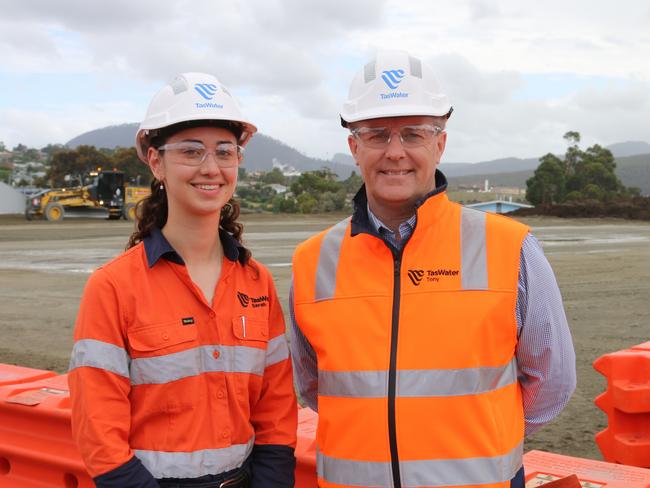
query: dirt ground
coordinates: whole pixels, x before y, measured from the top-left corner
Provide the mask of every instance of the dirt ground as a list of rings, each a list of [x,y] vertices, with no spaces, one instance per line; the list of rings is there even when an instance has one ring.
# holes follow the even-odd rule
[[[554,269],[561,288],[577,354],[578,386],[570,404],[556,420],[526,441],[526,450],[537,449],[596,459],[602,458],[593,439],[595,433],[606,427],[606,417],[593,403],[594,398],[605,390],[605,381],[590,365],[603,354],[626,348],[650,340],[650,280],[650,223],[595,219],[562,219],[546,217],[531,217],[522,220],[532,226]],[[100,264],[118,254],[123,248],[132,227],[130,223],[83,219],[72,219],[60,224],[24,221],[21,217],[0,217],[0,362],[65,372],[72,343],[72,330],[80,296],[89,273]],[[295,246],[310,235],[339,220],[343,216],[290,216],[248,215],[243,218],[247,243],[252,248],[254,256],[271,269],[286,312],[286,299],[289,285],[291,255]]]

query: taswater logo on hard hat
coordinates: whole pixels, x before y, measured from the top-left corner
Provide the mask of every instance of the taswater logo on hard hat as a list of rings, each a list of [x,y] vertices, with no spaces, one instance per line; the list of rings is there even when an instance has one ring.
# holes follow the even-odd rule
[[[406,73],[401,68],[397,70],[387,70],[382,72],[382,79],[390,89],[396,89],[404,77]]]
[[[217,92],[217,87],[215,84],[201,83],[194,84],[194,88],[200,96],[207,100],[211,100]]]

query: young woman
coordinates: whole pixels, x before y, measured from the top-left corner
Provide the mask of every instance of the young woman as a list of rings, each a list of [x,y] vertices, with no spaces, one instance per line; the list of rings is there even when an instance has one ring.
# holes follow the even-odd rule
[[[244,147],[257,128],[244,119],[235,100],[213,75],[187,72],[162,89],[154,98],[136,136],[137,152],[153,173],[152,195],[141,203],[137,229],[130,238],[127,251],[92,274],[85,289],[77,319],[69,378],[72,402],[72,431],[88,470],[99,488],[244,487],[293,487],[294,453],[296,434],[296,405],[282,313],[270,273],[253,259],[241,242],[242,226],[237,220],[240,208],[233,198]]]

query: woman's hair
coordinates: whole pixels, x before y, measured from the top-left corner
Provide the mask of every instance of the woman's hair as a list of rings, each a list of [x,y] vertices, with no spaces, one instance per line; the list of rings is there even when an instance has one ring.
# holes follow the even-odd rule
[[[152,232],[153,228],[161,228],[166,224],[168,215],[168,205],[166,193],[161,182],[154,178],[151,184],[151,194],[139,202],[136,207],[137,222],[136,229],[130,237],[126,247],[128,249],[136,245]],[[242,130],[240,125],[225,121],[201,121],[182,122],[160,130],[150,138],[149,145],[156,148],[162,146],[168,138],[175,133],[188,128],[209,126],[224,128],[232,132],[238,140]],[[243,225],[237,221],[240,214],[240,207],[237,200],[231,198],[221,210],[219,228],[224,230],[233,236],[240,244],[242,243]],[[254,265],[250,262],[251,251],[242,246],[240,250],[240,261],[244,264]]]

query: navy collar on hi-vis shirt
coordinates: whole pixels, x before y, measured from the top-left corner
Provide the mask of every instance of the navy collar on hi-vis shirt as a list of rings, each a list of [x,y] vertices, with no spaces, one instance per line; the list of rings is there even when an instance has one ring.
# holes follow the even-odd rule
[[[150,268],[156,264],[161,257],[174,263],[183,265],[185,264],[182,258],[174,249],[169,242],[164,236],[159,228],[155,227],[148,236],[143,238],[143,242],[148,264]],[[244,265],[245,253],[246,255],[244,246],[225,230],[219,228],[219,237],[224,250],[224,255],[231,261],[239,261]]]

